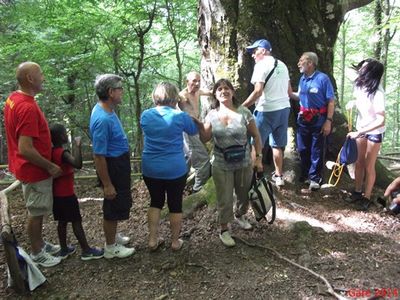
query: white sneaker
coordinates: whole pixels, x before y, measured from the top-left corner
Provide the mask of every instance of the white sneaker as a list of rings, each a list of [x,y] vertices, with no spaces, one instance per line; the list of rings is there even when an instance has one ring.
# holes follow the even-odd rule
[[[275,178],[275,182],[276,186],[284,186],[285,183],[284,182],[283,176],[276,176]]]
[[[104,253],[104,257],[107,259],[116,258],[114,257],[121,258],[125,258],[130,256],[134,254],[135,253],[135,249],[133,248],[128,248],[122,245],[118,244],[115,244],[111,246],[105,245]]]
[[[245,216],[245,215],[240,216],[242,217],[236,217],[235,215],[235,219],[236,221],[242,229],[247,230],[248,230],[252,229],[252,225],[249,222]]]
[[[117,233],[115,237],[115,243],[122,245],[125,245],[129,243],[131,239],[127,236],[123,236],[121,233]]]
[[[232,247],[235,246],[235,242],[233,238],[231,236],[229,232],[230,231],[224,231],[223,233],[219,235],[219,237],[223,244],[228,247]]]
[[[42,251],[36,255],[30,254],[30,256],[33,262],[38,265],[44,267],[51,267],[56,265],[60,263],[61,262],[61,258],[59,257],[55,257],[51,255],[42,249]]]
[[[309,190],[314,191],[319,190],[320,188],[320,184],[312,180],[311,179],[309,186]]]
[[[43,246],[44,251],[48,253],[49,254],[53,255],[57,253],[61,250],[61,246],[59,245],[52,244],[48,242],[44,242],[44,248]]]

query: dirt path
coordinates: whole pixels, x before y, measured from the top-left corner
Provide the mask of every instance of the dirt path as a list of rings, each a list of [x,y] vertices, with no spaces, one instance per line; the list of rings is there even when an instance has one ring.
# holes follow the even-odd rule
[[[122,231],[132,237],[137,253],[131,258],[116,260],[81,261],[78,253],[54,268],[42,269],[49,282],[32,293],[34,299],[255,299],[334,299],[326,293],[324,283],[308,273],[289,264],[267,250],[248,246],[238,241],[236,247],[227,250],[219,241],[215,210],[205,207],[195,213],[192,219],[185,219],[182,234],[186,244],[178,254],[169,249],[169,230],[167,221],[162,221],[161,233],[167,241],[156,253],[149,253],[146,248],[147,229],[146,216],[148,196],[145,186],[140,182],[135,185],[133,193],[135,201],[129,221],[120,224]],[[246,232],[239,229],[235,223],[232,227],[233,234],[252,243],[274,248],[281,254],[326,277],[334,287],[352,299],[375,294],[375,289],[382,293],[400,293],[400,259],[400,226],[399,218],[382,214],[376,206],[366,213],[358,211],[343,201],[344,194],[341,189],[350,187],[350,182],[345,179],[339,188],[311,193],[301,193],[301,186],[288,182],[284,189],[277,192],[278,203],[277,220],[272,226],[264,222],[256,223],[250,210],[248,214],[254,226],[254,230]],[[81,203],[81,210],[88,239],[92,245],[103,245],[101,202],[91,200]],[[24,249],[28,249],[25,232],[25,211],[19,190],[9,196],[13,227],[18,240]],[[18,296],[7,285],[4,252],[0,250],[0,299],[27,298]],[[101,192],[93,187],[94,182],[81,181],[76,189],[80,198],[101,198]],[[47,239],[56,243],[56,222],[47,220],[44,232]],[[70,229],[69,237],[71,244],[77,244]],[[390,299],[400,299],[399,295]]]

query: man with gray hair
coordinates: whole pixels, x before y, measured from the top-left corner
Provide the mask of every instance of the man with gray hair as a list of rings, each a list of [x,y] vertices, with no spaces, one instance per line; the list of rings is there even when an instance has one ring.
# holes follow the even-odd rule
[[[318,62],[318,56],[313,52],[305,52],[300,58],[298,64],[298,68],[303,75],[301,76],[297,93],[291,93],[290,97],[300,101],[300,111],[298,115],[297,122],[298,126],[297,131],[297,145],[301,161],[301,170],[302,172],[300,180],[309,183],[309,190],[318,190],[322,181],[322,173],[324,152],[326,136],[329,135],[332,129],[332,125],[334,110],[334,103],[335,99],[333,87],[331,81],[327,75],[317,70]]]
[[[208,152],[204,145],[200,140],[199,135],[198,134],[193,136],[185,135],[185,141],[188,145],[189,151],[188,155],[192,165],[195,170],[195,182],[193,186],[193,192],[198,192],[207,181],[211,175],[211,166]],[[200,96],[210,96],[213,94],[209,91],[200,89],[200,74],[193,71],[187,74],[186,80],[187,86],[179,94],[182,100],[177,104],[181,110],[186,112],[194,118],[199,119],[200,117]]]
[[[130,209],[132,205],[131,186],[131,172],[128,140],[121,123],[115,112],[115,108],[121,103],[123,94],[122,77],[112,74],[104,74],[97,77],[95,83],[95,88],[99,101],[93,108],[90,121],[90,131],[96,169],[102,185],[104,194],[103,209],[103,225],[106,242],[104,252],[104,257],[108,259],[116,257],[123,258],[130,256],[135,252],[135,248],[127,248],[116,240],[116,236],[118,221],[125,220],[129,218]]]

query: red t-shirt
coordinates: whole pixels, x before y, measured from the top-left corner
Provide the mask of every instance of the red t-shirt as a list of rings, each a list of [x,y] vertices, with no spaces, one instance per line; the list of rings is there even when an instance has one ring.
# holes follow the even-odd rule
[[[27,136],[32,137],[34,148],[45,158],[51,160],[51,139],[48,125],[43,113],[33,97],[19,92],[13,92],[7,99],[4,108],[5,127],[7,140],[9,169],[15,176],[19,180],[26,182],[37,182],[49,178],[50,174],[45,170],[31,163],[22,156],[18,150],[18,141],[20,136]]]
[[[62,176],[58,177],[53,180],[53,196],[59,197],[63,197],[70,196],[74,195],[74,169],[70,164],[63,162],[62,158],[64,151],[68,151],[61,147],[57,147],[52,149],[52,161],[56,164],[61,167],[62,171]]]

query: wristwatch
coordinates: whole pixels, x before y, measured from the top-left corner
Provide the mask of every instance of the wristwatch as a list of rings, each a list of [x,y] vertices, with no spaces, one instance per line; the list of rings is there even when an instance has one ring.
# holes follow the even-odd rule
[[[262,154],[261,153],[257,153],[259,154],[256,154],[256,158],[262,158]]]
[[[331,122],[333,122],[333,119],[330,117],[328,117],[325,119]]]

